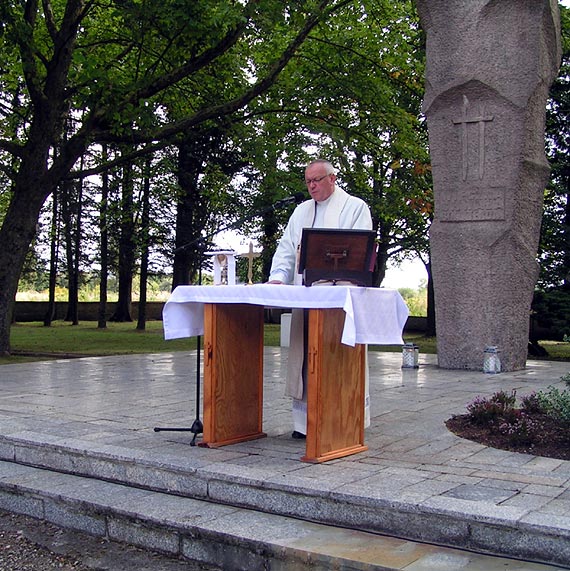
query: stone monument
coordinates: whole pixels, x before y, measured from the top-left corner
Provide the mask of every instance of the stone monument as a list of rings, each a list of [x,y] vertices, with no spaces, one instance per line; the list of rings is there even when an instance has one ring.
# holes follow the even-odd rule
[[[415,0],[427,40],[426,86],[424,108],[428,125],[435,200],[434,220],[430,232],[430,239],[434,285],[439,366],[454,369],[482,370],[485,346],[497,346],[503,371],[524,369],[527,356],[530,308],[538,271],[536,257],[542,213],[542,197],[550,173],[544,150],[545,110],[549,87],[556,76],[560,63],[560,22],[557,0]]]

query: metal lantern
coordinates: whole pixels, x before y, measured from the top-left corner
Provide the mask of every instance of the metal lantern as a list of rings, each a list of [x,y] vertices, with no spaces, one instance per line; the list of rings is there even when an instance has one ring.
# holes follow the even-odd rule
[[[484,373],[492,374],[496,374],[501,372],[501,365],[499,355],[499,349],[495,346],[487,346],[484,351],[483,370]]]
[[[405,343],[402,348],[402,368],[419,368],[419,347],[412,343]]]

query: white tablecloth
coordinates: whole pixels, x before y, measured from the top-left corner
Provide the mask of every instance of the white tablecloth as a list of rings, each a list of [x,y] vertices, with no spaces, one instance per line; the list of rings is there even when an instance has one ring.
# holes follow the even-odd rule
[[[342,340],[343,344],[353,346],[357,343],[393,345],[403,344],[402,334],[408,315],[408,309],[399,293],[395,290],[347,286],[316,286],[312,287],[270,284],[219,286],[180,286],[175,289],[163,308],[163,322],[165,339],[172,339],[202,335],[204,331],[204,303],[237,303],[279,308],[343,308],[346,314]]]

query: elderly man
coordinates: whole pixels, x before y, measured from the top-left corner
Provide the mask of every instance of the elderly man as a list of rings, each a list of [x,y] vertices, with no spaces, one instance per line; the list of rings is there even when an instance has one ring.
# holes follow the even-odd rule
[[[336,174],[333,165],[326,160],[318,159],[307,165],[305,172],[305,180],[311,199],[304,202],[297,207],[292,214],[273,258],[269,279],[269,283],[280,284],[301,284],[301,276],[298,272],[298,260],[303,228],[323,228],[372,230],[372,221],[370,211],[365,202],[359,198],[350,195],[336,186]],[[291,329],[291,339],[289,353],[286,393],[293,398],[293,421],[294,425],[293,438],[304,438],[306,434],[307,411],[306,392],[304,384],[303,323],[303,310],[293,310]]]

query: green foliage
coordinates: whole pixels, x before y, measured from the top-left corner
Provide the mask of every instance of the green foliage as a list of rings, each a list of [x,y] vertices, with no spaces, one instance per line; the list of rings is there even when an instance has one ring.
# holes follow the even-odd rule
[[[557,421],[570,425],[570,391],[551,386],[547,391],[538,391],[522,396],[520,408],[516,408],[516,394],[514,390],[509,394],[504,391],[498,391],[490,397],[476,397],[467,407],[469,421],[475,425],[482,426],[495,430],[508,437],[511,445],[529,445],[540,436],[544,421],[540,415],[545,415]]]
[[[546,291],[536,291],[532,303],[532,310],[537,321],[541,325],[548,328],[553,334],[553,339],[562,340],[564,336],[570,334],[570,291],[566,288],[559,288]]]
[[[420,287],[419,289],[405,288],[397,288],[400,294],[404,300],[409,310],[411,316],[427,316],[427,287]]]
[[[479,396],[467,405],[468,418],[471,423],[494,430],[508,437],[510,444],[515,446],[530,445],[536,440],[540,438],[545,421],[542,414],[565,424],[570,424],[570,390],[561,390],[555,387],[550,387],[547,391],[533,392],[520,398],[521,407],[516,409],[516,394],[514,390],[509,394],[504,391],[498,391],[490,397],[483,397]]]
[[[550,416],[565,423],[570,423],[570,390],[561,390],[553,386],[546,391],[539,392],[538,397],[542,408],[548,416]]]
[[[540,271],[539,286],[543,289],[557,288],[564,285],[570,289],[570,110],[570,9],[560,5],[561,16],[562,62],[558,78],[551,87],[549,101],[547,107],[546,130],[546,151],[552,169],[550,181],[544,195],[544,211],[542,221],[539,254]]]

